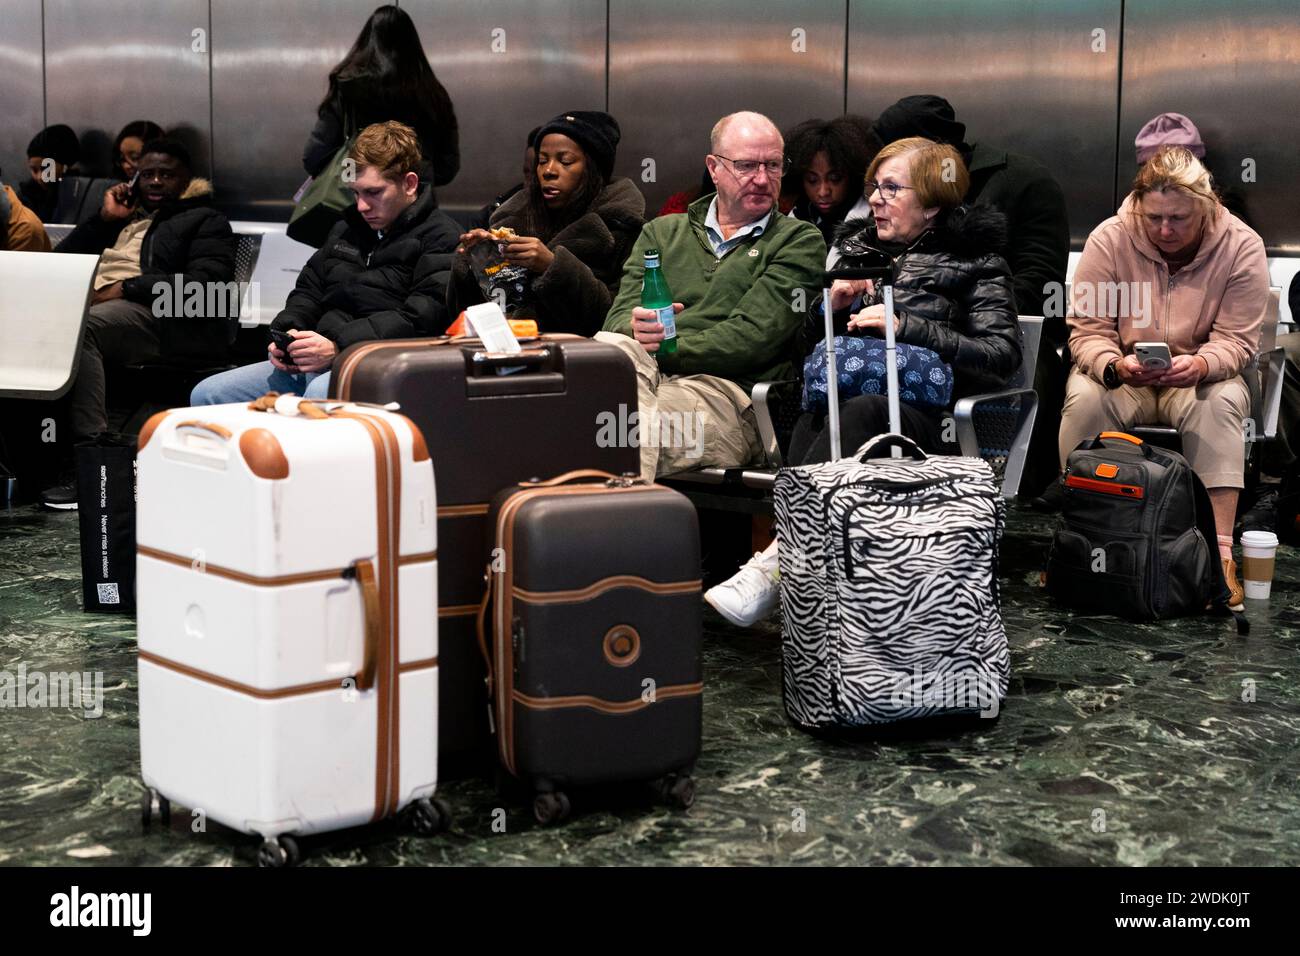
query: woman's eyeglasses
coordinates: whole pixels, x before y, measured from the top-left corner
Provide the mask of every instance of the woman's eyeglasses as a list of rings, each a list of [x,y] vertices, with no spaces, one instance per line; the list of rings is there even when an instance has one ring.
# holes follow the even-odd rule
[[[885,201],[891,201],[896,198],[899,190],[910,189],[914,189],[914,187],[906,186],[888,182],[884,183],[879,183],[872,181],[867,181],[864,183],[865,195],[869,197],[878,190]]]

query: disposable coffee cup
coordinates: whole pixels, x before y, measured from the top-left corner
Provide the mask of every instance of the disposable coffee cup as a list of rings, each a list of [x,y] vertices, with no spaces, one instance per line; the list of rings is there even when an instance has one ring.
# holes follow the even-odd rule
[[[1241,540],[1243,550],[1242,577],[1245,597],[1252,599],[1266,599],[1270,597],[1278,539],[1277,535],[1271,532],[1259,531],[1248,531],[1243,533]]]

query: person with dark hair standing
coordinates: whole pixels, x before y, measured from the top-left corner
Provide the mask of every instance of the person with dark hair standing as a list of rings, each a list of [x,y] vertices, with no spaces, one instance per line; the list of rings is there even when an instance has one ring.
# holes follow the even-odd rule
[[[173,288],[232,282],[235,269],[236,240],[226,217],[211,207],[211,183],[193,175],[190,154],[180,143],[160,139],[144,146],[135,192],[122,182],[105,191],[101,212],[76,228],[59,246],[57,252],[99,254],[77,372],[70,394],[69,418],[74,442],[96,438],[107,430],[106,393],[106,366],[158,360],[162,355],[163,323],[185,322],[184,339],[190,348],[226,349],[227,323],[175,316],[163,317],[155,287]],[[58,509],[77,508],[76,478],[69,474],[67,482],[44,492],[44,505]]]
[[[501,205],[488,221],[492,228],[512,228],[518,235],[503,245],[507,263],[526,268],[531,275],[524,306],[515,317],[534,316],[541,332],[567,332],[590,336],[601,329],[621,280],[623,265],[644,224],[645,198],[629,178],[611,178],[620,130],[612,115],[596,111],[577,111],[559,115],[540,127],[533,141],[536,152],[536,172],[525,188]],[[463,234],[449,292],[453,313],[485,300],[466,253],[475,244],[493,239],[487,230],[477,229]]]
[[[56,124],[41,130],[30,142],[27,151],[30,177],[21,183],[17,191],[22,203],[44,223],[79,223],[94,215],[110,182],[80,175],[77,168],[80,158],[80,144],[74,131],[68,125]]]
[[[862,185],[867,167],[880,148],[870,132],[870,122],[862,117],[846,115],[827,122],[818,118],[804,121],[785,133],[786,153],[791,167],[783,182],[783,198],[793,201],[790,216],[816,224],[829,247],[833,242],[836,229],[850,214],[865,216],[869,213],[869,207],[863,194]]]
[[[113,175],[118,179],[129,182],[135,174],[145,144],[164,138],[164,131],[159,125],[147,120],[136,120],[125,125],[116,136],[111,149],[111,160]]]
[[[1050,511],[1058,507],[1056,445],[1065,393],[1066,367],[1058,357],[1057,350],[1064,347],[1069,337],[1063,308],[1052,315],[1051,301],[1063,301],[1070,242],[1068,215],[1063,190],[1047,168],[1034,159],[985,142],[965,143],[966,128],[948,101],[936,95],[906,96],[883,111],[871,128],[883,144],[906,137],[921,136],[952,145],[960,152],[971,178],[965,202],[998,208],[1007,218],[1006,258],[1012,272],[1016,306],[1019,314],[1044,318],[1034,380],[1039,403],[1020,491],[1037,508]],[[1045,496],[1032,497],[1045,489]]]
[[[424,52],[417,29],[407,12],[391,4],[378,7],[370,16],[347,55],[330,73],[328,92],[318,108],[318,120],[304,147],[303,164],[310,176],[319,175],[350,135],[374,124],[393,119],[416,130],[423,158],[420,179],[438,187],[453,181],[460,168],[458,125],[451,99],[435,75]]]

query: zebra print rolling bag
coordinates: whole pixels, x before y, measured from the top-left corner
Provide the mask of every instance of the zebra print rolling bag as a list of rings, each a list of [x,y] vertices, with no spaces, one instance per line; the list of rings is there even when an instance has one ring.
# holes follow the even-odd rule
[[[999,606],[997,548],[1004,527],[1005,505],[988,464],[976,458],[927,455],[909,439],[897,434],[874,437],[853,456],[827,463],[782,469],[774,482],[783,620],[783,691],[788,716],[804,729],[856,727],[951,714],[996,715],[1009,678],[1009,653]],[[904,450],[904,458],[877,458],[896,445]]]

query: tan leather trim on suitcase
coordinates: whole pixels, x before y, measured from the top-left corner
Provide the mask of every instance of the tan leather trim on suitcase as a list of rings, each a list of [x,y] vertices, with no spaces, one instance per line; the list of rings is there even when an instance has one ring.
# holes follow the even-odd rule
[[[476,516],[486,515],[489,510],[489,503],[467,504],[437,507],[437,515],[439,519],[451,517]]]
[[[149,418],[141,429],[138,435],[137,451],[142,451],[148,443],[156,429],[170,413],[169,411],[161,411],[156,413]]]
[[[514,702],[529,709],[542,710],[582,707],[608,714],[621,715],[635,712],[665,700],[702,695],[703,682],[686,685],[674,685],[656,689],[652,702],[639,697],[630,701],[609,701],[586,695],[565,696],[540,698],[526,695],[516,690],[511,693]]]
[[[449,340],[445,337],[423,340],[378,340],[358,345],[344,360],[335,372],[336,382],[334,390],[338,399],[346,401],[350,398],[349,391],[352,377],[361,360],[373,352],[386,349],[397,348],[409,349],[423,347],[434,347],[448,344]]]
[[[240,452],[251,473],[261,478],[271,480],[280,480],[288,477],[290,472],[289,463],[278,440],[273,433],[266,429],[256,428],[242,432],[239,441]]]
[[[140,650],[138,654],[139,659],[203,682],[208,683],[242,694],[262,700],[273,700],[331,691],[339,691],[345,688],[344,679],[337,679],[315,682],[268,690],[254,687],[185,665],[146,651]]]
[[[188,568],[200,574],[209,574],[255,586],[275,587],[329,580],[344,577],[348,569],[342,568],[275,576],[256,576],[204,562],[199,567],[194,566],[197,558],[178,555],[145,546],[139,545],[137,549],[137,555]]]
[[[684,594],[699,592],[702,588],[702,580],[663,583],[653,582],[639,576],[627,575],[618,575],[599,580],[585,588],[567,591],[534,592],[518,588],[513,588],[513,598],[533,604],[577,603],[589,600],[611,590],[619,588],[635,588],[659,595]]]
[[[399,566],[404,566],[437,560],[438,551],[434,551],[403,556],[399,557],[398,562]]]
[[[479,614],[479,605],[475,604],[465,605],[444,606],[438,608],[438,618],[472,616]]]
[[[513,707],[511,702],[515,701],[513,647],[510,623],[513,619],[513,602],[515,591],[513,581],[514,561],[507,558],[504,571],[495,574],[491,587],[493,591],[494,699],[490,705],[495,707],[499,755],[510,774],[517,775],[514,753],[514,736]],[[593,486],[580,484],[555,487],[535,487],[519,490],[503,503],[497,515],[495,534],[496,547],[504,549],[500,553],[509,555],[513,549],[514,524],[518,511],[522,504],[534,497],[593,493]],[[601,494],[631,494],[662,490],[660,486],[649,483],[600,489]]]
[[[398,670],[401,673],[405,673],[438,667],[439,660],[437,656],[426,659],[404,663],[399,665]]]
[[[399,799],[400,772],[399,733],[400,701],[397,677],[399,653],[399,600],[397,567],[398,529],[401,513],[401,455],[396,434],[385,419],[336,409],[330,416],[358,421],[370,435],[374,449],[377,492],[377,526],[378,538],[377,573],[382,629],[375,677],[378,696],[376,790],[374,822],[395,812]]]

